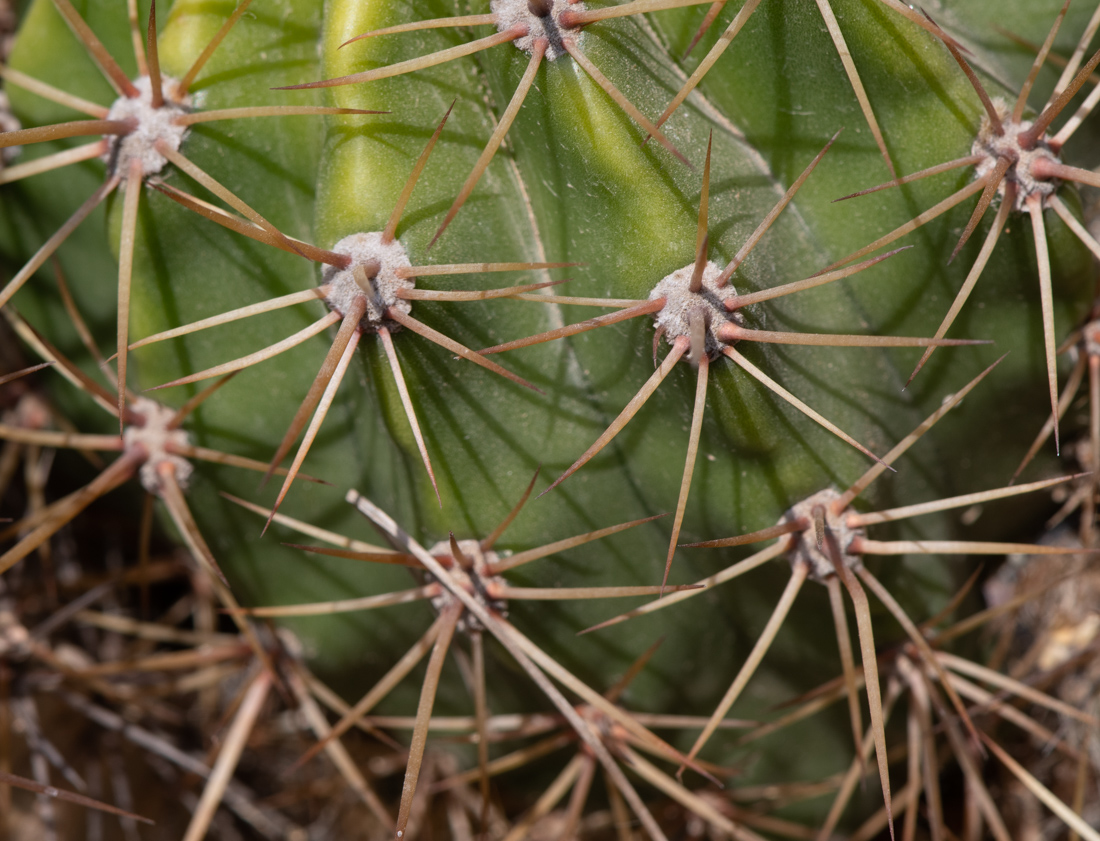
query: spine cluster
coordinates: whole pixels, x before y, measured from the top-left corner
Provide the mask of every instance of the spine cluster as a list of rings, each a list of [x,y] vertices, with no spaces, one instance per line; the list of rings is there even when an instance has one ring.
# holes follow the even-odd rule
[[[40,669],[55,670],[90,726],[161,745],[131,720],[154,714],[96,650],[66,666],[32,595],[41,582],[63,616],[69,593],[51,568],[53,551],[121,485],[145,491],[133,577],[146,588],[153,507],[182,546],[207,622],[85,620],[171,644],[180,662],[212,645],[240,682],[235,698],[198,676],[205,711],[228,710],[224,746],[209,764],[171,754],[178,773],[207,780],[177,836],[204,838],[221,803],[261,835],[296,829],[227,783],[268,713],[287,705],[309,738],[295,771],[322,754],[379,837],[427,837],[437,823],[457,838],[586,837],[606,824],[621,837],[947,837],[1024,837],[1026,814],[1009,805],[1016,790],[1053,812],[1061,831],[1098,840],[1098,818],[1027,742],[1045,736],[1079,761],[1078,792],[1095,790],[1096,691],[1038,680],[1035,664],[1088,676],[1097,628],[1060,587],[1069,564],[1084,599],[1095,563],[1100,364],[1091,299],[1100,247],[1083,206],[1100,180],[1080,150],[1096,132],[1099,9],[1013,7],[997,27],[1027,26],[1006,58],[986,47],[982,0],[932,18],[893,0],[849,10],[824,0],[634,0],[612,5],[551,0],[497,0],[441,18],[435,5],[245,0],[227,12],[180,0],[170,10],[98,0],[34,0],[3,66],[0,247],[15,269],[0,279],[0,309],[19,349],[0,376],[6,528],[0,558],[0,688],[13,684],[30,762],[9,784],[64,799],[38,757],[51,755],[34,722]],[[1051,626],[1003,623],[998,649],[964,660],[953,640],[1058,592]],[[92,479],[63,491],[46,482],[55,450],[95,454]],[[978,599],[967,557],[1029,556],[1031,578],[1006,564]],[[567,747],[544,791],[513,788],[508,775]],[[1032,543],[1053,496],[1072,535]],[[1005,663],[1020,638],[1053,637],[1073,641]],[[85,797],[81,805],[138,820],[143,807]],[[869,809],[852,803],[859,778],[873,776],[882,792]],[[848,725],[838,729],[816,713],[846,704]],[[800,751],[796,728],[812,727],[820,750]],[[347,702],[323,682],[349,673]],[[942,788],[953,773],[967,781],[962,795]],[[11,481],[22,458],[28,487]]]

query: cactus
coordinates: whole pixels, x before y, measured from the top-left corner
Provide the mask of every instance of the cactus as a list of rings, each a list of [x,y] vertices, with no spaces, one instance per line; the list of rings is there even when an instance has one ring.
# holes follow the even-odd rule
[[[300,636],[314,668],[348,695],[366,692],[429,627],[436,628],[429,684],[440,681],[437,713],[470,711],[459,670],[442,662],[460,610],[436,605],[449,631],[424,606],[310,617],[277,607],[408,591],[409,574],[398,565],[366,563],[371,533],[344,496],[351,488],[420,568],[422,596],[445,577],[428,559],[469,554],[468,540],[525,554],[574,534],[601,535],[617,523],[637,525],[511,574],[502,588],[614,588],[675,593],[629,613],[603,600],[509,602],[507,623],[491,598],[489,629],[509,626],[598,696],[626,672],[634,678],[616,694],[631,711],[698,716],[764,717],[773,705],[842,671],[855,700],[852,655],[820,629],[843,621],[838,578],[858,602],[855,576],[814,572],[829,588],[808,588],[775,635],[811,562],[793,557],[794,581],[768,565],[724,588],[683,589],[745,559],[743,534],[794,540],[776,522],[812,524],[802,502],[849,486],[880,458],[895,467],[860,498],[877,511],[1002,487],[1058,401],[1054,349],[1087,310],[1091,248],[1072,181],[1090,184],[1087,117],[1062,158],[1029,165],[1056,193],[1026,193],[1013,162],[1030,149],[997,147],[994,114],[1025,132],[1023,108],[983,104],[964,69],[998,94],[1030,90],[1028,50],[1007,45],[987,22],[1041,43],[1062,5],[970,0],[924,18],[895,3],[746,2],[740,11],[697,3],[626,3],[614,15],[577,4],[497,2],[453,26],[404,26],[466,12],[440,0],[383,3],[256,0],[191,80],[188,70],[234,12],[234,4],[175,0],[153,42],[166,79],[189,78],[186,124],[152,167],[109,139],[108,166],[94,160],[24,178],[4,187],[0,247],[18,267],[89,197],[104,200],[55,252],[93,335],[118,350],[117,379],[177,407],[200,393],[199,380],[242,370],[204,395],[186,427],[192,444],[278,467],[298,451],[278,491],[226,467],[196,464],[186,503],[151,482],[181,537],[223,572],[236,598],[284,621]],[[974,505],[1003,497],[967,529],[942,506],[912,525],[891,521],[882,535],[914,551],[863,571],[917,623],[945,608],[969,571],[960,558],[920,555],[918,542],[976,540],[996,554],[1034,530],[1045,509],[1011,493],[964,497]],[[23,126],[57,125],[72,112],[34,93],[29,77],[105,106],[117,99],[63,19],[69,0],[35,0],[26,11],[4,80]],[[822,778],[843,768],[862,732],[858,702],[800,733],[796,761],[784,737],[770,736],[743,781]],[[22,270],[0,296],[61,353],[85,362],[71,310],[53,293],[48,273]],[[496,713],[546,710],[543,692],[521,677],[510,642],[486,650],[487,708]],[[898,638],[895,625],[856,607],[885,802],[890,804],[883,712],[871,666],[876,643]],[[74,0],[74,7],[132,80],[132,32],[118,3]],[[746,756],[731,739],[670,738],[665,760],[737,766]],[[354,560],[288,545],[291,524],[359,541]],[[396,686],[379,709],[405,713],[434,695],[407,681]],[[1054,40],[1054,53],[1071,52],[1091,10],[1071,8]],[[539,466],[549,481],[499,536],[498,528]],[[1031,102],[1073,84],[1047,69],[1037,76]],[[1050,445],[1038,451],[1027,478],[1060,472]],[[262,106],[271,114],[202,122],[204,112]],[[959,166],[876,191],[894,177],[965,159]],[[93,428],[86,402],[58,392],[58,404]],[[15,164],[63,148],[54,130]],[[928,435],[911,457],[891,449],[916,428]],[[240,309],[239,320],[202,330],[179,327]],[[956,206],[918,226],[905,224],[952,195]],[[293,336],[304,339],[276,359],[261,350]],[[115,390],[120,421],[135,423],[123,388]],[[820,825],[820,802],[787,814]],[[976,194],[998,211],[991,223],[972,211]],[[967,301],[944,319],[958,290],[976,279]],[[940,402],[967,389],[967,399],[947,415]],[[972,381],[1007,350],[1010,354],[971,392]],[[676,547],[723,542],[720,555]],[[265,528],[227,494],[266,516]],[[292,481],[299,470],[332,484]],[[397,821],[408,820],[409,788]]]

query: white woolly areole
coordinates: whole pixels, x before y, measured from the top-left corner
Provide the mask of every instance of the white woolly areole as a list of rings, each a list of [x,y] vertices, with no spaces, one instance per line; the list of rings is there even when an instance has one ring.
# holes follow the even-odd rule
[[[838,514],[832,513],[832,504],[842,496],[836,489],[830,488],[810,496],[788,509],[778,523],[785,524],[802,518],[811,524],[802,531],[795,532],[788,536],[788,556],[792,569],[799,564],[805,564],[809,570],[809,577],[821,583],[837,574],[830,553],[830,542],[839,550],[841,562],[850,570],[856,570],[862,567],[861,555],[849,554],[848,549],[854,540],[865,535],[864,529],[850,527],[847,523],[849,508]],[[819,507],[823,512],[823,544],[819,547],[816,526],[816,511]]]
[[[381,232],[353,233],[341,240],[331,249],[337,253],[349,256],[353,263],[345,269],[325,264],[322,273],[323,282],[331,287],[325,302],[335,311],[345,315],[357,298],[366,301],[366,311],[360,323],[364,332],[374,332],[384,324],[393,332],[400,328],[394,322],[385,320],[385,311],[391,307],[406,315],[411,312],[411,302],[397,297],[396,292],[401,289],[412,290],[415,286],[414,279],[398,277],[396,270],[400,268],[412,268],[405,247],[396,239],[383,244]],[[355,278],[355,267],[374,263],[376,261],[381,267],[369,280],[369,290],[363,289]]]
[[[131,161],[136,158],[141,161],[143,177],[159,173],[168,162],[154,147],[157,141],[162,141],[174,151],[179,149],[189,129],[175,122],[175,118],[188,112],[192,103],[189,95],[178,101],[171,96],[177,89],[177,80],[162,75],[162,88],[165,103],[159,108],[153,108],[151,83],[148,76],[142,76],[133,81],[140,94],[136,97],[122,96],[113,103],[107,115],[108,120],[134,120],[136,128],[128,134],[108,137],[108,150],[103,157],[111,173],[117,173],[125,180],[129,172]]]
[[[142,447],[149,455],[140,470],[140,482],[149,493],[159,494],[162,488],[158,467],[166,462],[172,466],[177,483],[185,489],[193,470],[192,464],[183,457],[169,451],[169,446],[186,447],[190,444],[189,436],[184,430],[169,427],[176,414],[175,410],[144,397],[138,397],[130,405],[131,410],[140,420],[128,425],[123,433],[124,451],[128,452],[137,447]]]
[[[664,278],[651,290],[648,299],[653,300],[664,297],[667,303],[654,315],[657,327],[663,327],[666,340],[671,343],[680,336],[690,336],[690,316],[692,312],[701,311],[705,319],[705,347],[708,358],[715,359],[726,344],[717,338],[715,331],[724,322],[742,323],[740,313],[729,313],[722,302],[737,293],[732,285],[718,286],[717,281],[722,272],[714,262],[708,261],[703,272],[700,292],[691,292],[689,287],[694,270],[694,263],[672,273]]]
[[[975,176],[979,179],[984,177],[996,167],[1000,158],[1007,157],[1015,161],[1014,165],[1010,166],[999,188],[999,195],[1003,196],[1007,181],[1015,182],[1017,189],[1015,207],[1016,211],[1025,211],[1027,198],[1038,194],[1044,201],[1057,190],[1060,183],[1057,179],[1040,179],[1032,174],[1032,168],[1037,161],[1042,160],[1059,163],[1059,158],[1051,149],[1045,138],[1040,139],[1032,150],[1025,150],[1020,145],[1017,135],[1034,125],[1031,120],[1011,121],[1007,103],[1001,98],[992,99],[994,108],[1002,121],[1003,135],[994,135],[988,115],[983,115],[978,134],[972,147],[972,153],[987,156],[976,166]]]
[[[497,29],[502,32],[521,25],[526,27],[528,34],[515,40],[516,47],[529,54],[533,51],[535,40],[545,37],[549,43],[544,57],[551,61],[566,53],[563,40],[569,38],[573,44],[580,38],[580,31],[560,27],[560,17],[563,11],[582,11],[586,8],[584,2],[570,2],[566,0],[491,0],[490,9],[495,16]],[[531,11],[532,7],[543,5],[549,8],[549,14],[542,18]]]
[[[490,566],[500,560],[498,553],[490,551],[483,553],[479,541],[472,539],[457,540],[460,551],[472,561],[472,569],[464,570],[456,560],[452,558],[450,541],[440,541],[430,548],[429,552],[433,557],[454,563],[445,563],[451,578],[488,610],[501,616],[507,616],[507,602],[495,597],[496,585],[504,583],[502,578],[493,575]],[[467,611],[463,611],[456,628],[466,632],[483,630],[481,623]],[[444,587],[443,591],[430,601],[434,609],[439,613],[456,600],[453,594]]]

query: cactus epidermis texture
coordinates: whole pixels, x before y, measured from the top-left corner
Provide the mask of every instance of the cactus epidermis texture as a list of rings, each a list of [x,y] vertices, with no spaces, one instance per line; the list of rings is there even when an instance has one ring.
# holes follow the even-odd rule
[[[510,42],[445,65],[328,92],[270,90],[412,59],[491,31],[429,30],[368,39],[340,48],[348,38],[379,27],[461,13],[448,2],[365,2],[276,0],[255,5],[221,47],[193,88],[199,108],[303,102],[389,111],[377,116],[275,118],[194,126],[182,149],[286,233],[329,248],[350,233],[381,230],[425,141],[453,100],[454,109],[396,233],[416,264],[516,261],[576,261],[560,294],[643,299],[661,278],[693,261],[703,159],[712,137],[709,255],[723,266],[830,136],[845,131],[731,282],[743,293],[806,277],[900,224],[967,182],[969,169],[836,205],[831,200],[889,178],[812,2],[764,2],[698,90],[662,129],[693,169],[645,136],[568,55],[543,63],[501,151],[439,241],[427,247],[530,61]],[[507,512],[538,465],[554,479],[595,439],[651,373],[652,321],[638,320],[496,357],[545,393],[539,394],[475,367],[406,331],[394,337],[442,492],[442,511],[422,468],[380,344],[369,335],[303,469],[336,487],[295,484],[282,511],[317,525],[369,539],[369,530],[342,500],[348,486],[372,498],[428,545],[446,536],[483,537]],[[901,389],[920,351],[740,345],[759,368],[880,455],[943,399],[1006,350],[1010,358],[875,493],[875,503],[903,502],[1002,484],[1048,408],[1029,223],[1015,219],[951,335],[995,340],[993,347],[939,349],[908,390]],[[866,457],[814,424],[726,361],[712,367],[700,453],[681,540],[709,539],[772,525],[792,503],[831,484],[844,486],[868,465]],[[547,651],[599,688],[663,633],[667,641],[628,695],[639,708],[708,713],[746,653],[786,574],[777,570],[674,610],[576,640],[575,632],[619,610],[604,604],[514,610],[516,624],[537,629]],[[131,333],[135,337],[319,284],[318,269],[301,258],[234,236],[151,192],[140,217]],[[877,4],[845,2],[837,12],[899,173],[968,155],[981,115],[977,98],[940,42]],[[526,509],[508,533],[508,549],[523,547],[675,508],[695,390],[694,370],[680,363],[634,421],[595,461]],[[914,247],[851,279],[746,309],[748,325],[771,330],[931,335],[977,253],[977,241],[944,266],[972,206],[966,203],[903,242]],[[235,586],[250,602],[301,602],[408,587],[406,571],[311,557],[285,547],[217,495],[220,489],[267,503],[251,481],[203,467],[190,495],[209,542]],[[580,36],[583,51],[643,113],[659,114],[732,14],[728,9],[691,59],[678,60],[704,12],[702,7],[594,23]],[[200,408],[192,431],[202,443],[269,459],[320,364],[327,346],[320,338],[240,375]],[[241,355],[298,331],[324,312],[318,302],[133,353],[131,383],[146,388]],[[667,519],[567,554],[515,580],[580,585],[660,583],[668,541]],[[329,671],[376,674],[426,626],[427,608],[296,624]],[[484,348],[605,311],[499,299],[472,303],[415,302],[412,315],[472,348]],[[836,670],[822,591],[801,603],[745,701],[751,712]],[[37,0],[27,14],[12,66],[101,103],[114,99],[49,2]],[[103,179],[101,164],[90,163],[8,188],[4,236],[12,251],[34,248]],[[985,50],[991,20],[1040,41],[1059,3],[1002,4],[972,0],[941,19],[972,48],[979,68],[1018,86],[1029,56]],[[116,268],[104,242],[118,242],[120,201],[103,218],[93,217],[60,252],[82,309],[110,336]],[[234,6],[179,0],[164,19],[161,57],[169,74],[183,72]],[[925,616],[954,589],[959,560],[888,560],[880,571],[914,616]],[[1060,331],[1078,316],[1085,256],[1066,230],[1050,224]],[[117,56],[128,54],[126,21],[119,4],[89,0],[76,6]],[[61,345],[73,336],[57,304],[28,288],[14,302]],[[736,556],[677,552],[671,581],[693,582]],[[525,704],[503,656],[491,675],[494,709]],[[29,126],[62,118],[55,107],[12,89],[15,108]],[[421,288],[491,288],[503,275],[424,277]],[[955,532],[953,520],[932,516],[915,527],[922,537]],[[843,729],[806,755],[850,751]],[[1074,10],[1063,31],[1071,44],[1087,10]],[[988,515],[978,525],[986,533],[1009,534]],[[804,777],[839,767],[826,759]],[[172,171],[167,182],[194,187]]]

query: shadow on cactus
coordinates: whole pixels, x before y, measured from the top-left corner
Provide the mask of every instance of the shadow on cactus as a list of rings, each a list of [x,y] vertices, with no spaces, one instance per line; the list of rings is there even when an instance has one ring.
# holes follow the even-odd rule
[[[1002,201],[978,255],[935,337],[946,335],[984,270],[1005,228],[1010,212],[1026,211],[1030,217],[1039,279],[1049,396],[1052,414],[1058,415],[1058,395],[1055,350],[1058,342],[1055,334],[1050,256],[1043,212],[1052,208],[1074,236],[1096,256],[1100,258],[1100,245],[1056,193],[1063,180],[1100,187],[1100,178],[1093,172],[1061,163],[1060,151],[1100,100],[1099,85],[1055,135],[1046,133],[1100,64],[1100,49],[1081,67],[1081,61],[1095,30],[1086,31],[1041,112],[1032,120],[1023,119],[1034,81],[1045,62],[1068,7],[1068,2],[1054,21],[1009,114],[1007,103],[991,98],[954,41],[941,32],[937,33],[972,85],[985,111],[970,155],[929,168],[886,184],[844,197],[853,198],[965,166],[975,166],[975,181],[875,242],[833,264],[830,269],[862,257],[920,227],[980,191],[981,196],[949,259],[953,261],[978,226],[996,195]],[[929,347],[910,377],[910,383],[935,349]],[[1057,422],[1053,423],[1056,450],[1061,450]]]
[[[457,291],[416,289],[417,277],[479,273],[543,270],[573,266],[567,263],[481,263],[413,266],[396,235],[405,208],[451,113],[447,111],[421,154],[383,230],[349,234],[328,251],[285,239],[287,250],[293,249],[324,265],[322,286],[226,313],[140,340],[131,349],[320,298],[333,310],[313,325],[260,351],[172,381],[158,388],[183,385],[239,371],[274,357],[338,323],[340,327],[319,372],[275,454],[267,477],[284,460],[311,416],[315,412],[272,510],[277,511],[308,453],[364,334],[375,333],[381,340],[409,426],[440,506],[439,489],[391,335],[405,328],[448,351],[518,384],[539,391],[530,383],[411,316],[412,301],[461,302],[513,297],[560,283],[548,282],[494,289]],[[235,231],[270,244],[280,245],[243,221],[201,206],[192,198],[173,190],[167,195]]]
[[[350,490],[346,500],[383,529],[397,550],[389,553],[360,545],[353,550],[300,547],[310,551],[353,560],[409,566],[426,583],[414,589],[329,603],[253,609],[250,614],[263,617],[324,614],[344,611],[376,609],[421,600],[429,600],[437,616],[423,636],[343,717],[327,738],[338,738],[377,706],[431,650],[412,733],[408,765],[397,822],[399,836],[408,822],[444,661],[457,630],[468,639],[482,793],[488,809],[489,743],[487,726],[489,716],[483,632],[490,630],[514,656],[519,648],[541,663],[554,662],[546,653],[535,649],[507,620],[509,604],[525,600],[548,601],[634,597],[658,594],[665,588],[654,586],[555,588],[514,586],[502,573],[637,526],[640,522],[621,524],[521,552],[498,554],[494,547],[521,510],[534,486],[534,478],[518,504],[487,538],[458,540],[453,533],[426,553],[372,503]],[[657,738],[627,712],[614,708],[613,720],[643,746],[677,762],[689,761],[664,741]],[[595,754],[640,821],[651,830],[657,826],[640,797],[621,772],[607,765],[610,755]],[[545,675],[541,681],[532,673],[537,685],[546,692],[581,740],[588,744],[601,737],[602,727],[562,708],[560,694],[547,692]],[[580,682],[558,665],[552,674],[575,692]],[[251,510],[289,525],[299,525],[257,507],[241,502]],[[469,605],[470,599],[493,621],[488,626]],[[338,545],[348,545],[351,541],[338,535],[324,536]],[[319,752],[328,742],[320,742],[300,762]],[[529,673],[533,665],[519,661]],[[615,699],[605,698],[605,707]]]
[[[49,239],[0,292],[0,307],[8,302],[20,287],[44,264],[82,221],[118,188],[125,188],[119,254],[117,343],[119,412],[123,413],[128,354],[130,291],[142,184],[158,180],[170,162],[217,190],[209,177],[179,152],[191,125],[247,118],[351,113],[347,110],[316,106],[260,106],[197,112],[190,90],[209,59],[252,2],[244,0],[212,38],[180,80],[162,74],[159,60],[155,2],[151,3],[144,43],[135,18],[130,19],[138,77],[131,81],[69,0],[54,0],[58,11],[119,96],[110,106],[102,106],[65,92],[18,70],[4,69],[5,81],[63,107],[85,113],[94,118],[2,133],[0,148],[101,134],[103,139],[7,168],[0,175],[0,183],[8,183],[93,158],[105,160],[108,178]],[[276,237],[282,236],[263,218],[253,213],[252,220]]]
[[[454,4],[421,0],[390,9],[349,2],[318,3],[288,1],[244,18],[211,60],[209,94],[245,108],[270,99],[269,90],[342,75],[363,44],[338,49],[350,37],[388,24],[390,11],[413,24],[366,41],[379,68],[368,84],[332,88],[337,107],[391,113],[382,119],[335,113],[304,128],[195,125],[182,148],[199,169],[169,167],[161,193],[113,202],[108,243],[133,230],[133,334],[163,338],[128,361],[137,384],[192,383],[232,358],[242,370],[194,411],[190,426],[200,444],[279,464],[305,432],[295,463],[336,487],[303,483],[273,503],[228,470],[205,468],[188,501],[235,593],[250,604],[331,603],[409,590],[408,571],[398,565],[361,564],[264,540],[213,488],[233,494],[276,522],[334,536],[353,533],[344,489],[358,488],[383,531],[445,586],[457,576],[421,546],[445,533],[491,535],[538,464],[561,477],[594,438],[608,446],[553,493],[532,501],[508,533],[517,553],[530,553],[562,534],[582,534],[675,511],[672,540],[663,524],[647,521],[578,557],[526,569],[522,585],[533,590],[658,586],[677,544],[720,534],[756,534],[811,494],[865,470],[849,440],[883,453],[1005,348],[961,347],[940,356],[909,392],[897,350],[808,348],[840,336],[928,335],[943,319],[934,295],[955,282],[938,257],[958,220],[949,212],[920,229],[921,245],[850,284],[856,266],[823,273],[821,267],[875,237],[933,181],[876,194],[870,211],[829,205],[881,159],[881,144],[858,136],[873,118],[899,166],[952,145],[941,122],[918,125],[962,86],[924,32],[910,42],[890,23],[844,29],[850,48],[910,51],[904,79],[863,71],[878,116],[859,115],[796,195],[799,178],[841,121],[831,104],[852,101],[851,74],[832,49],[809,57],[809,45],[831,40],[816,9],[765,3],[746,22],[733,49],[760,53],[757,66],[716,65],[661,130],[684,159],[705,163],[707,178],[641,142],[650,125],[634,116],[660,112],[688,80],[661,35],[688,20],[662,1],[559,13],[585,15],[584,53],[543,60],[545,46],[481,51],[461,28],[436,28]],[[820,633],[822,622],[840,624],[842,579],[799,594],[799,610],[781,616],[801,582],[763,568],[748,588],[709,587],[751,563],[729,546],[717,557],[686,552],[667,580],[704,582],[696,610],[662,612],[664,642],[623,690],[621,708],[596,692],[640,659],[650,641],[625,624],[576,641],[574,634],[609,615],[598,601],[520,606],[504,621],[458,585],[448,592],[513,654],[528,677],[488,684],[482,709],[531,709],[499,700],[534,681],[612,777],[621,743],[595,732],[672,711],[698,720],[729,697],[729,674],[752,662],[735,683],[739,712],[755,718],[781,698],[843,670],[850,712],[821,722],[796,761],[771,743],[737,785],[750,791],[779,769],[804,780],[824,779],[851,756],[852,733],[883,757],[885,710],[874,712],[869,741],[856,710],[854,655]],[[970,394],[952,434],[932,431],[927,457],[869,488],[868,506],[895,514],[918,500],[946,500],[919,522],[882,536],[909,556],[873,571],[906,617],[937,613],[957,589],[958,571],[909,550],[964,536],[946,506],[991,485],[986,474],[1008,474],[1024,450],[1017,434],[1046,414],[1029,396],[1049,391],[1042,318],[1018,294],[1029,267],[1002,252],[975,297],[988,308],[959,331],[1026,345],[1004,363],[996,387]],[[424,606],[293,620],[320,675],[350,697],[377,685],[410,650],[437,649],[439,708],[465,697],[460,673],[443,665],[443,627],[457,628],[459,610],[446,606],[426,625]],[[405,253],[410,275],[486,262],[541,273],[522,286],[486,292],[492,280],[455,281],[441,273],[435,288],[392,295],[373,324],[362,325],[384,267],[363,256],[336,313],[312,262],[351,266],[341,242],[364,231],[377,231]],[[186,71],[234,10],[180,0],[158,45],[163,64]],[[800,70],[799,52],[812,60],[816,123],[781,95],[766,105],[767,132],[746,119],[724,96],[755,106],[771,95],[754,74],[777,54]],[[67,265],[77,299],[109,287],[112,311],[94,310],[90,330],[126,348],[110,249],[85,237],[60,249],[111,264],[110,283]],[[689,301],[685,318],[663,332],[673,348],[653,380],[650,326],[630,317],[669,307],[670,293],[650,291],[671,276]],[[74,329],[55,302],[26,285],[19,303],[29,322],[72,357]],[[501,350],[516,336],[563,336],[509,357],[509,379],[468,365],[454,373],[454,346]],[[477,298],[477,307],[423,306],[402,343],[400,368],[386,338],[412,293],[441,301]],[[991,510],[978,524],[984,546],[1019,542],[1014,528],[1033,516]],[[662,786],[644,775],[633,811],[655,838],[666,831],[652,804]],[[675,794],[704,799],[712,826],[725,828],[736,797],[698,791],[691,780]],[[768,30],[787,9],[814,18],[807,41],[792,45]],[[255,349],[287,335],[302,339],[293,357],[246,369]],[[595,762],[574,762],[578,781],[566,825],[576,827]],[[567,295],[552,294],[549,267],[584,263]],[[703,738],[714,761],[730,766],[745,756],[731,740]],[[105,42],[134,40],[129,27],[101,29],[94,15],[111,5],[88,0],[86,13]],[[716,289],[702,317],[691,312],[722,266],[739,291]],[[865,668],[872,669],[870,607],[856,608]],[[710,369],[711,351],[742,358],[749,377]],[[822,804],[789,806],[782,818],[821,826]],[[4,192],[44,195],[56,173],[45,172]],[[237,213],[178,188],[185,174]],[[767,300],[751,330],[730,313]],[[421,703],[400,685],[388,702],[407,711]],[[418,715],[413,740],[421,752],[433,717]],[[511,820],[539,798],[528,790],[515,796]],[[554,19],[556,6],[522,5],[521,14]],[[408,825],[417,798],[411,789],[396,804]],[[589,308],[576,326],[561,316],[565,306]],[[578,714],[577,698],[608,717],[597,721]],[[1069,285],[1058,293],[1065,312],[1079,306]],[[818,414],[808,418],[786,401],[793,394]],[[664,759],[689,752],[679,732]],[[190,327],[231,321],[232,327],[208,334]],[[647,407],[626,427],[622,406]],[[478,778],[501,756],[479,756]],[[685,591],[667,594],[656,606],[678,603]],[[383,342],[357,342],[363,332],[379,332]],[[490,41],[521,40],[507,27]],[[335,339],[310,340],[340,323]],[[733,340],[771,339],[733,350]],[[453,102],[446,130],[433,128]],[[479,23],[500,23],[491,6]],[[465,56],[443,66],[428,57]]]

